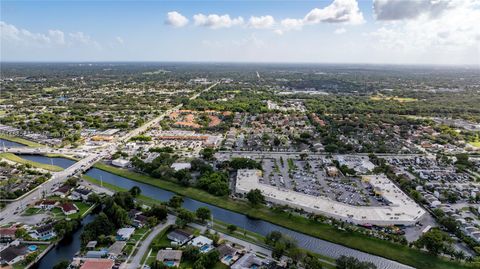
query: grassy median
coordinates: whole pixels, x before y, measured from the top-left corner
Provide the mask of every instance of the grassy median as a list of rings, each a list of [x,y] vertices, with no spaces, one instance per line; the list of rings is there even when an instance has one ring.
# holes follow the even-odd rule
[[[157,179],[145,175],[114,167],[101,163],[97,163],[95,167],[102,170],[143,183],[148,184],[186,196],[199,201],[207,203],[245,215],[267,221],[280,226],[335,243],[400,262],[420,269],[434,269],[474,268],[472,266],[451,261],[435,256],[428,254],[428,253],[390,242],[370,237],[357,233],[342,231],[337,229],[330,225],[324,224],[293,214],[273,212],[266,207],[253,208],[248,203],[231,199],[224,197],[217,197],[197,188],[188,187],[184,187],[174,182]]]

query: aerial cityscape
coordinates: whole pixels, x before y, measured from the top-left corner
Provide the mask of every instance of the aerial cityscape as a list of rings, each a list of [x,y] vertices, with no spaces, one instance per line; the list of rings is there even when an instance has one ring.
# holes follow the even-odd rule
[[[0,269],[157,269],[162,268],[223,269],[411,269],[480,268],[480,2],[473,0],[336,0],[314,1],[119,1],[0,1]]]

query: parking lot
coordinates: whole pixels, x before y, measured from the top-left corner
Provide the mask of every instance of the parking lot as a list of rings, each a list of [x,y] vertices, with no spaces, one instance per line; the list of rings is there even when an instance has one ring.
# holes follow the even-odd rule
[[[328,197],[333,200],[352,205],[367,206],[385,205],[387,202],[380,196],[376,196],[369,184],[356,177],[346,177],[340,174],[334,177],[327,175],[325,167],[332,165],[330,159],[302,160],[279,157],[277,158],[266,158],[262,160],[264,173],[261,181],[262,183],[289,189],[306,194],[314,196],[323,196]]]

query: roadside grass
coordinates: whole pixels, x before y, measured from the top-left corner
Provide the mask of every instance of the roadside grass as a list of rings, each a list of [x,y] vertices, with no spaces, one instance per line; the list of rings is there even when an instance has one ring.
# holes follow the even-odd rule
[[[45,211],[43,209],[39,208],[30,207],[26,209],[22,215],[23,216],[29,216],[36,215],[41,213],[45,213]]]
[[[7,153],[3,152],[5,153],[0,153],[0,158],[4,158],[11,161],[18,163],[27,165],[31,165],[32,167],[44,169],[49,171],[56,172],[63,171],[64,169],[58,166],[54,165],[40,163],[25,159],[22,158],[12,153]]]
[[[184,187],[174,182],[156,179],[145,175],[114,167],[101,163],[97,163],[94,167],[108,172],[140,182],[171,191],[190,198],[242,214],[246,215],[252,218],[261,219],[283,227],[325,240],[389,259],[421,269],[447,269],[472,268],[472,266],[462,263],[450,261],[444,258],[438,257],[422,251],[379,239],[366,236],[358,233],[339,230],[332,226],[314,221],[301,216],[284,212],[274,212],[264,206],[255,208],[243,201],[239,201],[224,197],[217,197],[198,189],[190,187]]]
[[[2,139],[18,143],[25,145],[29,147],[44,147],[44,145],[28,140],[19,137],[4,135],[6,134],[0,134],[0,139]]]

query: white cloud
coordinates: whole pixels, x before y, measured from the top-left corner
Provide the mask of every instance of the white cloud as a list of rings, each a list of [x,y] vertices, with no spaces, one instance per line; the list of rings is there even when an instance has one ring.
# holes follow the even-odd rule
[[[446,9],[450,8],[455,5],[454,1],[448,0],[417,0],[413,1],[401,0],[374,0],[373,4],[374,8],[375,16],[377,20],[395,20],[412,19],[417,18],[422,15],[427,15],[432,18],[435,18],[441,15]],[[458,3],[461,1],[455,1]]]
[[[232,20],[228,14],[222,15],[213,14],[205,15],[200,13],[193,16],[194,22],[196,26],[200,26],[207,27],[213,29],[226,28],[230,28],[230,27],[244,24],[244,19],[241,17],[233,18]]]
[[[382,18],[398,19],[402,18],[402,20],[397,22],[386,22],[378,29],[369,35],[375,39],[375,43],[379,44],[380,48],[400,50],[406,53],[430,52],[437,51],[446,55],[453,51],[465,51],[471,49],[479,51],[478,45],[480,38],[479,26],[480,24],[480,2],[465,0],[467,1],[456,1],[455,5],[451,5],[440,13],[436,13],[434,17],[430,11],[418,12],[418,10],[411,10],[411,15],[403,10],[400,15],[393,15],[390,13],[383,13]]]
[[[69,47],[81,45],[84,46],[90,46],[99,49],[101,48],[100,44],[89,36],[81,32],[67,34],[60,30],[47,30],[46,33],[35,33],[25,29],[19,28],[11,24],[9,24],[3,21],[0,21],[0,39],[2,43],[2,46],[16,48],[20,47],[25,48],[56,48],[69,46]]]
[[[250,17],[249,22],[250,23],[248,23],[250,27],[258,29],[268,29],[274,26],[275,24],[275,18],[274,20],[273,16],[267,15],[265,16],[256,17],[254,16]]]
[[[359,24],[364,23],[363,15],[360,11],[356,0],[334,0],[331,4],[324,8],[316,8],[312,10],[305,16],[304,20],[305,24],[317,24],[322,22],[333,23]]]
[[[124,41],[122,37],[118,36],[115,38],[115,39],[117,43],[121,44],[122,46],[124,43]]]
[[[303,20],[299,19],[295,19],[287,18],[288,19],[283,19],[280,24],[281,24],[282,29],[286,31],[293,30],[301,30],[304,24]]]
[[[61,45],[65,45],[64,33],[59,30],[48,30],[47,33],[33,33],[25,29],[20,29],[15,26],[2,21],[0,21],[0,36],[1,40],[7,44],[26,46],[32,46],[47,47]]]
[[[185,26],[188,24],[189,20],[184,16],[178,12],[176,11],[172,11],[167,13],[167,19],[165,20],[165,24],[170,25],[177,28]]]
[[[312,25],[322,23],[337,23],[353,25],[361,24],[365,22],[363,15],[358,6],[357,0],[334,0],[331,4],[323,8],[313,8],[304,18],[300,19],[289,18],[283,19],[280,23],[280,28],[274,31],[277,33],[282,34],[286,31],[295,30],[301,30],[306,25]]]
[[[65,44],[65,36],[63,32],[59,30],[49,30],[48,33],[48,35],[53,43],[56,43],[61,45]]]
[[[74,45],[78,44],[86,46],[90,46],[94,47],[98,49],[101,49],[102,47],[98,42],[94,40],[88,35],[82,32],[76,32],[74,33],[69,33],[69,36],[70,40],[69,45]]]
[[[342,27],[343,28],[338,28],[333,32],[336,34],[342,34],[346,32],[346,29]]]

